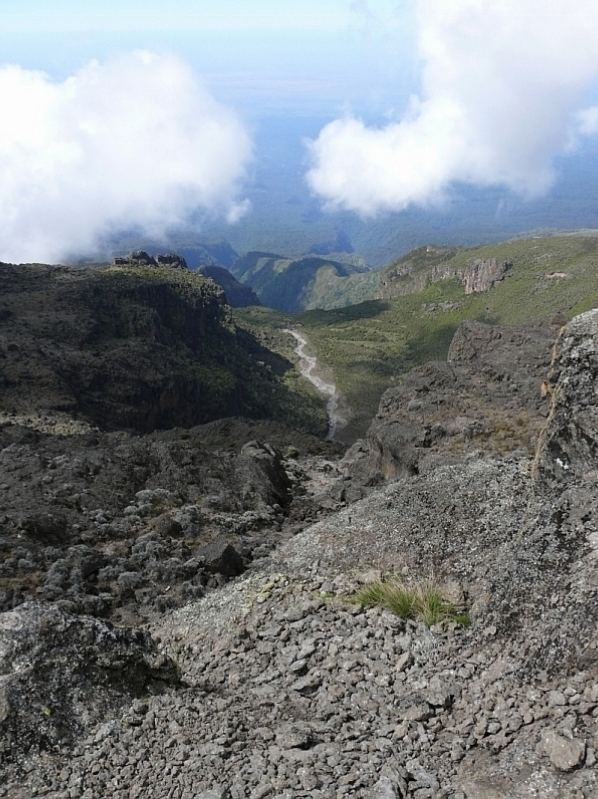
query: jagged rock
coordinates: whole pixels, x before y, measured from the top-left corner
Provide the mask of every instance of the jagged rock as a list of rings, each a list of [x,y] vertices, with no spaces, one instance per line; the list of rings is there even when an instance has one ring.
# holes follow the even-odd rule
[[[552,347],[563,318],[555,317],[543,323],[508,328],[468,321],[461,324],[451,343],[447,362],[431,362],[415,368],[402,378],[398,386],[387,390],[381,399],[378,413],[367,433],[368,458],[357,449],[347,470],[354,482],[369,485],[382,481],[424,472],[443,464],[459,463],[468,452],[505,454],[518,451],[532,453],[548,412],[548,400],[542,394],[541,387],[549,367]]]
[[[513,265],[508,262],[499,262],[495,257],[487,260],[475,259],[473,263],[469,264],[462,277],[466,294],[488,291],[497,283],[503,280],[507,272]]]
[[[213,573],[218,573],[228,577],[232,577],[241,574],[245,569],[242,558],[232,545],[226,542],[215,542],[200,548],[197,553],[197,557],[203,561],[207,570]]]
[[[248,495],[256,494],[256,484],[262,486],[266,485],[270,488],[269,495],[263,496],[264,501],[270,504],[277,503],[284,507],[289,503],[291,483],[284,466],[283,457],[280,451],[268,444],[263,444],[254,440],[245,444],[241,450],[241,455],[238,462],[238,479],[243,482],[243,494]],[[259,475],[256,479],[256,470]]]
[[[536,473],[544,479],[570,482],[576,480],[589,480],[595,478],[598,459],[598,407],[596,403],[596,396],[598,385],[598,310],[592,310],[577,317],[562,329],[554,347],[552,367],[546,384],[546,390],[551,402],[548,423],[542,435],[535,462]]]
[[[449,279],[457,279],[463,284],[466,294],[488,291],[505,278],[512,267],[512,263],[508,261],[500,261],[496,258],[485,259],[471,259],[465,267],[455,267],[451,261],[458,252],[453,249],[428,246],[415,250],[403,259],[383,270],[380,279],[380,289],[373,294],[378,298],[385,298],[420,292],[429,284]],[[445,311],[449,309],[445,303]],[[434,310],[434,306],[427,309]]]
[[[159,254],[154,257],[143,251],[133,251],[126,257],[115,257],[113,260],[113,266],[146,267],[156,267],[165,266],[174,269],[187,269],[187,265],[184,258],[174,253],[166,254]]]
[[[53,605],[28,602],[11,611],[0,613],[0,727],[1,733],[0,756],[4,759],[12,759],[32,748],[46,748],[70,743],[91,724],[96,723],[121,703],[163,684],[177,685],[178,674],[174,663],[158,653],[146,633],[116,628],[101,620],[72,616]]]
[[[554,766],[561,771],[568,772],[578,767],[584,761],[586,750],[586,746],[585,741],[565,737],[553,730],[546,732],[542,742],[542,746],[543,752],[547,755]]]

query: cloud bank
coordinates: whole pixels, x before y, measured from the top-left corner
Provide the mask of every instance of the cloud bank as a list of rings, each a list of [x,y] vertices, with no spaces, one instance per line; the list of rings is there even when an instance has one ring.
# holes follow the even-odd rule
[[[595,0],[449,0],[417,0],[418,50],[422,65],[422,96],[412,98],[406,117],[381,128],[367,127],[361,120],[350,117],[330,122],[309,145],[312,166],[306,177],[311,188],[332,209],[346,208],[367,216],[386,210],[401,210],[412,204],[425,205],[441,201],[453,181],[463,181],[480,186],[501,184],[528,197],[537,196],[547,191],[554,180],[553,157],[565,151],[578,136],[598,133],[598,108],[582,109],[583,96],[598,78],[598,5]]]
[[[53,82],[47,75],[10,65],[0,66],[0,106],[3,111],[3,123],[0,127],[0,260],[19,262],[56,262],[72,253],[81,253],[93,247],[99,236],[136,226],[157,237],[198,211],[222,214],[234,221],[245,209],[236,199],[252,150],[251,140],[237,116],[206,93],[187,66],[177,59],[138,51],[101,64],[93,61],[62,83]]]

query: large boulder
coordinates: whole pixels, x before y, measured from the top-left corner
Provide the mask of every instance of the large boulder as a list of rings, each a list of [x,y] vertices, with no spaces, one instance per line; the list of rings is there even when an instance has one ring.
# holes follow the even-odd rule
[[[542,434],[535,459],[535,470],[538,477],[551,481],[595,480],[598,473],[598,308],[577,317],[562,329],[554,347],[552,367],[543,391],[552,397],[548,422]]]
[[[474,321],[464,322],[456,332],[449,350],[447,362],[431,362],[415,368],[401,378],[397,386],[389,389],[382,396],[378,413],[367,433],[368,461],[361,459],[354,469],[355,478],[370,484],[424,472],[443,464],[457,463],[473,450],[502,455],[518,450],[533,453],[548,412],[548,402],[543,384],[550,366],[552,345],[565,318],[558,316],[542,323],[513,327],[489,325]]]
[[[67,745],[94,723],[128,700],[178,683],[178,673],[175,664],[157,651],[148,634],[142,631],[118,628],[98,619],[70,615],[56,605],[28,602],[15,609],[0,614],[0,760],[10,760],[31,749],[50,748],[58,744]]]

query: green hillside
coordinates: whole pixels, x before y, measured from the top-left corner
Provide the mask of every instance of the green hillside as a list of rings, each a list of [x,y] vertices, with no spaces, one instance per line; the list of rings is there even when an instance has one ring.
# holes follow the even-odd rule
[[[231,271],[240,282],[252,287],[262,303],[283,312],[288,313],[316,308],[332,308],[360,301],[377,286],[378,278],[375,272],[367,272],[364,267],[348,262],[341,262],[310,256],[298,259],[286,258],[276,254],[253,251],[248,253],[237,261]]]
[[[363,434],[376,411],[382,392],[411,367],[429,360],[445,358],[454,332],[464,319],[473,319],[489,323],[516,324],[538,320],[559,312],[568,318],[598,305],[598,236],[567,235],[556,237],[523,239],[477,247],[450,251],[450,269],[464,269],[475,259],[495,259],[512,264],[503,281],[488,291],[466,295],[462,282],[454,278],[431,281],[432,270],[449,257],[449,251],[421,248],[380,272],[387,275],[399,265],[409,262],[411,271],[404,280],[404,295],[369,300],[357,305],[331,310],[316,310],[295,314],[283,324],[279,317],[262,318],[262,324],[269,324],[270,336],[276,338],[276,326],[301,325],[321,363],[333,369],[338,387],[350,406],[353,416],[345,434],[346,441]]]

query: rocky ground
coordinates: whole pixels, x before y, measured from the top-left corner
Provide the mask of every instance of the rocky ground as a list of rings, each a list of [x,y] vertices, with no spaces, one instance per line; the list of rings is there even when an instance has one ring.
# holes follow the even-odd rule
[[[175,797],[179,799],[329,797],[485,799],[581,799],[598,795],[598,538],[596,477],[598,354],[598,312],[589,312],[562,330],[550,361],[559,321],[528,332],[466,326],[455,338],[443,413],[440,382],[426,392],[422,370],[416,370],[383,402],[370,436],[345,457],[310,438],[290,440],[282,425],[255,429],[240,420],[143,436],[87,430],[61,438],[33,421],[3,426],[4,612],[0,616],[1,797]],[[472,626],[426,625],[355,603],[356,587],[392,572],[410,583],[432,575],[457,605],[468,608]],[[413,432],[408,467],[397,437],[382,435],[382,426],[407,425]],[[514,423],[501,438],[502,422],[526,412],[531,426]],[[448,393],[451,380],[466,391],[466,402]],[[382,463],[391,464],[389,484],[379,487]],[[435,424],[443,427],[427,446],[422,443]],[[441,416],[430,421],[428,405],[434,402]]]
[[[58,603],[65,611],[109,618],[113,621],[135,623],[152,612],[179,606],[239,574],[299,528],[340,504],[326,493],[326,487],[341,476],[331,458],[338,460],[339,447],[275,424],[231,419],[185,430],[157,432],[143,436],[90,430],[71,435],[56,435],[28,426],[11,423],[0,429],[0,522],[2,526],[0,574],[0,609],[12,609],[30,597]],[[253,435],[276,443],[258,444]],[[286,445],[290,438],[301,447]]]

